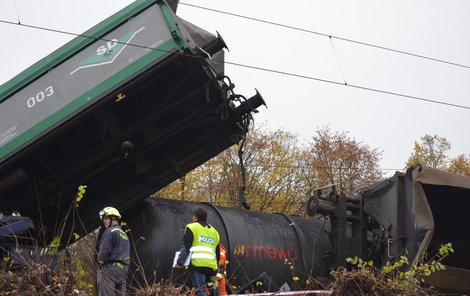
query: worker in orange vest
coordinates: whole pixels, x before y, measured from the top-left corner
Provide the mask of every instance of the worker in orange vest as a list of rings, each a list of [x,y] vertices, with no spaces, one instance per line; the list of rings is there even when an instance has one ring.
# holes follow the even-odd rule
[[[219,286],[219,291],[221,296],[227,295],[226,286],[226,269],[228,262],[226,258],[226,250],[224,246],[220,243],[219,242],[220,250],[220,254],[219,269],[217,274],[217,278]]]

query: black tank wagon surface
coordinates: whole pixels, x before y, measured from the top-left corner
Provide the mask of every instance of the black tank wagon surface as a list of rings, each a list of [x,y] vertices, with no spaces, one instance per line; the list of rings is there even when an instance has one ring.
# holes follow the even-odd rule
[[[284,287],[295,289],[307,288],[310,279],[328,282],[330,271],[338,267],[347,265],[346,259],[357,256],[367,261],[372,260],[377,268],[406,254],[410,263],[419,261],[423,255],[436,251],[441,244],[452,243],[455,253],[441,261],[447,268],[423,279],[427,283],[446,293],[468,293],[470,289],[470,238],[466,233],[469,222],[467,211],[470,207],[470,178],[422,167],[415,167],[407,170],[406,174],[399,172],[355,197],[347,197],[334,187],[319,188],[306,205],[307,214],[312,217],[302,217],[273,213],[269,214],[214,206],[210,204],[161,199],[148,199],[130,209],[128,223],[135,238],[144,237],[145,241],[139,241],[137,248],[146,277],[178,278],[171,271],[172,257],[179,248],[185,224],[191,221],[191,213],[198,206],[204,206],[209,213],[208,220],[220,233],[221,241],[227,249],[228,271],[227,278],[234,293],[259,290],[275,292]]]

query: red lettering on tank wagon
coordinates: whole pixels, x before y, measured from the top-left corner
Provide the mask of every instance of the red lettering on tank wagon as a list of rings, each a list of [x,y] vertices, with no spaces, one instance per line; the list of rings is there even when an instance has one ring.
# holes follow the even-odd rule
[[[289,248],[271,247],[248,245],[244,245],[238,244],[234,246],[234,255],[238,257],[242,257],[259,259],[280,260],[290,259],[291,260],[298,260],[298,248]]]
[[[277,258],[277,252],[275,248],[271,247],[267,248],[266,247],[266,252],[267,258],[272,260]]]

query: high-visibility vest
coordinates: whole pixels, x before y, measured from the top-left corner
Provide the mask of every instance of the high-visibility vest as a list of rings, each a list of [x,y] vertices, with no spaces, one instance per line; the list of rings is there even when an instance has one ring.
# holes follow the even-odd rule
[[[210,225],[207,227],[202,226],[199,222],[187,224],[187,227],[192,231],[193,235],[193,241],[191,249],[191,265],[199,267],[207,267],[211,268],[215,271],[218,270],[216,254],[216,248],[219,243],[220,238],[217,230]]]

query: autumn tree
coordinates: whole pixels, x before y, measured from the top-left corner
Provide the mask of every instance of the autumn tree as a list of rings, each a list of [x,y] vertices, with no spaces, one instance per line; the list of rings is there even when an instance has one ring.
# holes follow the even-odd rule
[[[349,136],[347,132],[333,132],[328,125],[317,130],[310,147],[310,156],[308,163],[312,173],[312,177],[317,179],[315,184],[322,186],[336,184],[346,195],[351,196],[358,194],[360,190],[372,186],[383,179],[383,174],[379,168],[382,152],[375,148],[373,149],[361,142]]]
[[[293,214],[302,213],[302,207],[317,187],[337,183],[349,195],[355,194],[362,188],[370,186],[381,179],[382,175],[378,167],[381,154],[377,149],[371,149],[366,145],[349,137],[346,132],[340,133],[334,133],[328,128],[319,130],[311,146],[303,146],[299,144],[299,140],[297,135],[282,130],[266,131],[259,128],[249,134],[242,146],[233,146],[192,171],[183,178],[174,182],[156,194],[163,197],[194,201],[205,201],[224,206],[235,207],[239,206],[240,189],[243,183],[239,156],[242,155],[246,187],[244,197],[253,210],[269,212],[280,212]]]
[[[452,159],[451,158],[450,164],[447,169],[449,172],[466,176],[470,176],[470,159],[467,155],[462,154],[458,156]]]
[[[259,128],[249,133],[241,148],[245,177],[246,189],[243,195],[253,210],[266,211],[295,212],[299,208],[301,200],[305,200],[305,192],[298,182],[300,178],[299,157],[302,154],[297,135],[280,130],[271,132]],[[239,206],[239,199],[240,189],[243,183],[240,162],[240,146],[233,146],[191,172],[182,179],[177,181],[158,192],[159,196],[186,200],[201,201],[209,201],[219,205],[234,207]]]
[[[154,194],[154,196],[157,196],[165,198],[176,199],[187,201],[208,202],[222,204],[230,206],[229,198],[227,200],[227,187],[235,187],[239,180],[234,177],[231,177],[238,168],[237,164],[231,164],[226,162],[222,162],[219,157],[215,157],[204,164],[196,168],[184,176]]]
[[[410,167],[416,165],[420,165],[436,169],[446,170],[448,165],[448,158],[447,153],[450,149],[451,145],[446,138],[435,135],[432,136],[427,134],[421,138],[421,143],[415,142],[413,151],[411,155],[408,159],[406,163],[406,167]]]
[[[299,144],[297,135],[282,130],[278,130],[273,132],[266,132],[255,135],[248,146],[245,151],[246,156],[247,186],[246,196],[248,201],[252,203],[254,208],[261,211],[273,211],[287,213],[293,213],[297,211],[305,197],[305,191],[299,182],[302,172],[299,168],[302,149]]]

